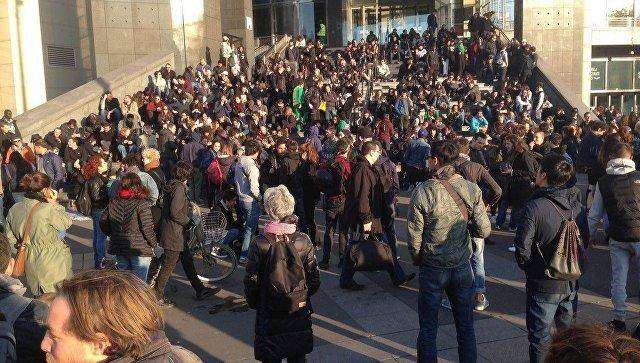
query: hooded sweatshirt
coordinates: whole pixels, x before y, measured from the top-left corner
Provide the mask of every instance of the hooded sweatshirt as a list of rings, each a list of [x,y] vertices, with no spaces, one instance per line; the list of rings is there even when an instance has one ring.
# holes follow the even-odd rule
[[[596,186],[593,201],[588,215],[589,231],[590,236],[595,236],[595,235],[599,221],[603,221],[603,226],[606,232],[609,227],[609,223],[607,213],[606,213],[600,188],[598,183]],[[607,164],[606,171],[607,175],[624,175],[637,170],[634,161],[630,159],[620,158],[611,159]]]

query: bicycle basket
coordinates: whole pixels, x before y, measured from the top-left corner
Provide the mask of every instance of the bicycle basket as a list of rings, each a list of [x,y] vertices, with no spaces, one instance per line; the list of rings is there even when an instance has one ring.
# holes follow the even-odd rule
[[[225,215],[220,211],[210,211],[202,213],[202,224],[204,236],[205,243],[216,242],[220,241],[226,234],[226,225],[227,223]]]

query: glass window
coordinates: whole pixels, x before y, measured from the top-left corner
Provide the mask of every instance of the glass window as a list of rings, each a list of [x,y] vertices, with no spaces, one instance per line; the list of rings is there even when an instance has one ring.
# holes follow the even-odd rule
[[[608,106],[608,95],[606,94],[598,94],[594,96],[594,106]]]
[[[617,90],[628,89],[632,89],[633,67],[633,61],[614,61],[616,60],[607,62],[607,89]]]
[[[631,111],[634,105],[634,94],[632,93],[625,93],[623,95],[622,110],[623,114],[629,114]]]
[[[605,90],[605,73],[606,61],[591,61],[591,90]]]
[[[263,37],[271,35],[271,28],[270,21],[271,23],[270,7],[267,5],[260,6],[254,6],[253,11],[254,33],[254,37]]]
[[[621,108],[622,95],[620,94],[611,94],[610,97],[610,101],[609,105],[613,105],[618,110],[622,109]]]

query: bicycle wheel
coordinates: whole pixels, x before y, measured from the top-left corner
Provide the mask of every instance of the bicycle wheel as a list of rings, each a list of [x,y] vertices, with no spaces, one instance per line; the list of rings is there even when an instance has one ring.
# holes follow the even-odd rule
[[[230,277],[236,270],[238,262],[235,251],[229,246],[216,242],[212,242],[197,249],[194,255],[194,263],[198,277],[204,283],[220,282]]]

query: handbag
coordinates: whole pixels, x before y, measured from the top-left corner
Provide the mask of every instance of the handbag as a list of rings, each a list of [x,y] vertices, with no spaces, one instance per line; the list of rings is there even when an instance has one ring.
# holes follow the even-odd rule
[[[466,204],[458,193],[447,180],[439,180],[442,185],[443,185],[458,207],[463,217],[463,219],[467,221],[467,228],[470,236],[474,238],[481,238],[479,229],[474,222],[469,219],[469,210]]]
[[[41,204],[41,202],[37,202],[31,209],[27,217],[22,237],[18,239],[16,246],[17,250],[17,255],[16,255],[14,268],[12,274],[13,277],[19,277],[24,274],[26,259],[26,246],[30,239],[29,232],[31,228],[32,220],[34,213],[39,207]]]
[[[378,271],[386,269],[389,266],[393,266],[393,257],[391,249],[389,245],[381,240],[380,235],[376,234],[369,234],[371,235],[362,234],[361,239],[353,241],[348,252],[348,257],[354,271]]]

